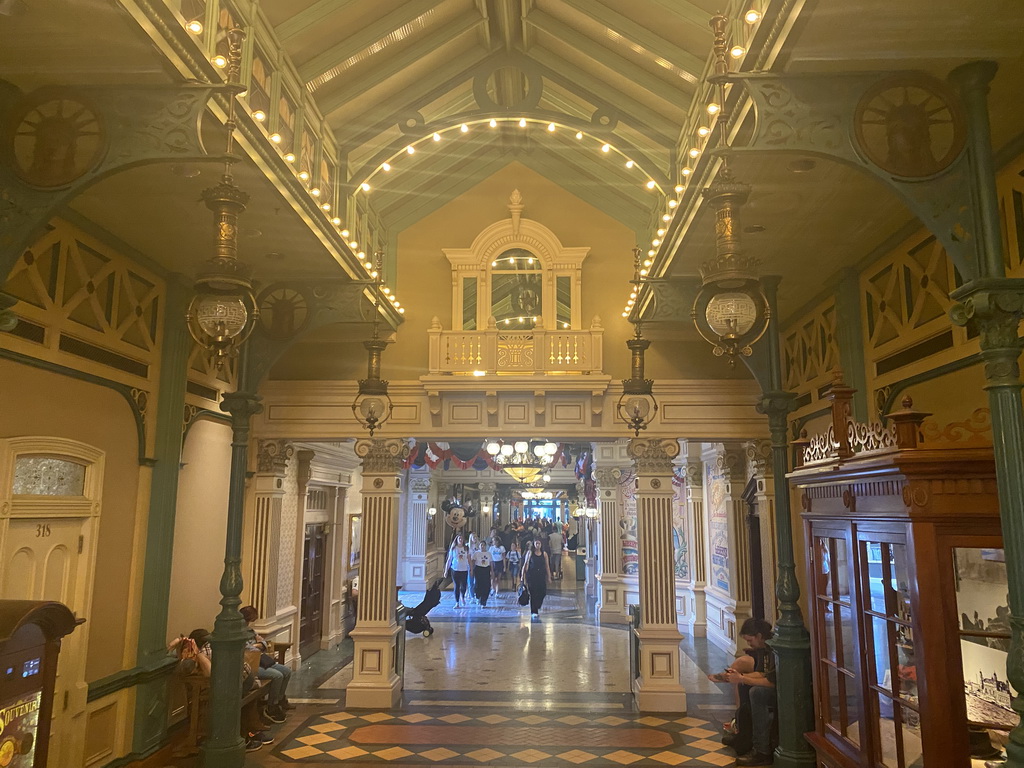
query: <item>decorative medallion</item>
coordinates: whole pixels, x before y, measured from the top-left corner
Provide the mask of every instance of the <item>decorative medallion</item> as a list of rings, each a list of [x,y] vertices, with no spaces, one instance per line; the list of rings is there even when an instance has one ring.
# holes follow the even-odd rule
[[[304,328],[309,317],[309,305],[305,296],[298,290],[284,286],[270,288],[260,296],[258,303],[260,311],[259,321],[266,334],[275,340],[284,340],[292,338]]]
[[[98,111],[73,94],[63,89],[46,88],[35,92],[26,99],[15,113],[9,125],[11,131],[6,148],[11,160],[11,167],[22,181],[36,188],[56,188],[68,185],[94,168],[101,158],[105,147],[104,130]]]
[[[379,477],[374,479],[373,486],[375,489],[379,489],[383,488],[384,482],[382,478]]]
[[[651,488],[656,490],[661,488],[662,484],[660,478],[653,478],[650,482]]]
[[[965,118],[958,97],[945,83],[926,75],[913,73],[900,73],[882,79],[869,88],[858,103],[854,117],[856,137],[860,151],[866,159],[894,176],[906,178],[922,178],[935,175],[949,167],[962,151],[966,136]]]

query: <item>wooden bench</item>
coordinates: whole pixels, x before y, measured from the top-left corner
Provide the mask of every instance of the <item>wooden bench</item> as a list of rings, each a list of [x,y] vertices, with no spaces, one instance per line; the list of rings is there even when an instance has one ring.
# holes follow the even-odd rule
[[[187,708],[188,730],[185,740],[173,753],[176,758],[198,754],[199,743],[205,735],[206,717],[209,702],[210,678],[200,674],[192,674],[181,679],[185,687]],[[255,732],[264,729],[260,711],[269,692],[269,681],[256,678],[252,687],[243,697],[241,703],[241,725],[244,732]],[[244,658],[254,672],[259,668],[259,653],[247,651]]]

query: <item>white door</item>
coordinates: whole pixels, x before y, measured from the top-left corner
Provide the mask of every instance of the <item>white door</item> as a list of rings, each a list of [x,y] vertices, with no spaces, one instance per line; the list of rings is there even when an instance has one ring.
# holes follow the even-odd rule
[[[43,438],[18,438],[0,442],[0,454],[6,503],[0,526],[0,598],[55,601],[63,603],[79,617],[88,618],[91,602],[95,552],[94,533],[99,517],[102,468],[102,454],[82,444]],[[62,640],[55,689],[49,765],[79,768],[83,762],[88,687],[85,681],[85,662],[89,630],[88,621]]]

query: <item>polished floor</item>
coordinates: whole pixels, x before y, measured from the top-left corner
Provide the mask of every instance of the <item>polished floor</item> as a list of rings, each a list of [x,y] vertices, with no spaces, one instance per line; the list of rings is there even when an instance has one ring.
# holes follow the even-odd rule
[[[704,671],[722,669],[728,658],[703,640],[685,640],[681,652],[681,667],[687,694],[687,712],[676,716],[637,713],[629,692],[628,630],[623,626],[598,626],[582,592],[567,589],[577,584],[568,581],[551,592],[539,621],[531,621],[528,611],[519,607],[511,591],[491,599],[487,607],[456,608],[450,591],[430,615],[435,631],[431,637],[407,635],[405,696],[401,708],[392,711],[346,710],[344,689],[351,676],[351,645],[313,655],[294,675],[289,696],[297,706],[284,723],[270,729],[276,741],[247,756],[246,766],[380,766],[386,764],[410,766],[620,766],[733,765],[734,755],[720,743],[721,722],[731,716],[731,691],[707,680]],[[414,604],[420,596],[402,594],[403,603]]]

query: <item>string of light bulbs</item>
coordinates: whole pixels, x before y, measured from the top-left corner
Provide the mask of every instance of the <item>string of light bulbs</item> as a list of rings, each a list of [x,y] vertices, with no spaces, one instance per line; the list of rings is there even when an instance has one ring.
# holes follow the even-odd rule
[[[681,182],[674,187],[675,197],[671,197],[666,200],[666,209],[661,217],[662,225],[657,230],[640,271],[640,277],[647,277],[666,235],[689,180],[722,111],[722,105],[714,101],[714,89],[709,89],[710,98],[704,109],[708,119],[700,123],[694,131],[687,154],[686,162],[680,170]],[[638,299],[638,293],[635,285],[631,291],[621,314],[622,318],[629,318]],[[752,7],[744,13],[743,19],[751,28],[762,20],[762,12]],[[735,59],[742,59],[748,51],[743,45],[736,43],[729,48],[730,56]]]

